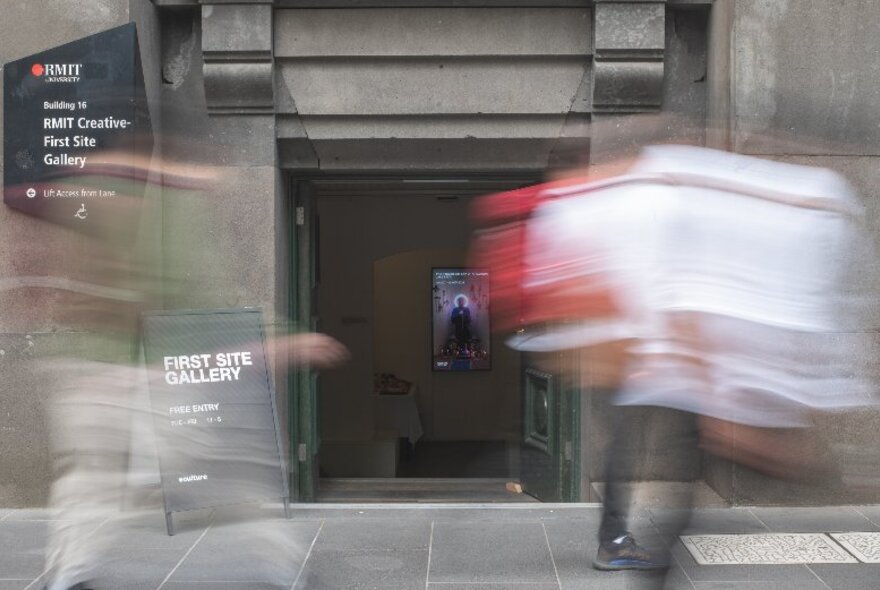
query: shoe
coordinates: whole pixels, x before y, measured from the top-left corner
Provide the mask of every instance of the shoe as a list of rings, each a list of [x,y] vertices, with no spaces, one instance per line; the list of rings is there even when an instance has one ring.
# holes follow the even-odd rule
[[[668,560],[663,553],[646,549],[638,545],[630,533],[625,533],[609,542],[601,543],[592,565],[595,569],[606,571],[629,570],[664,570],[669,568]]]
[[[73,586],[69,587],[68,590],[94,590],[89,585],[82,583],[78,583]],[[42,586],[42,590],[46,590],[49,588],[49,584]]]

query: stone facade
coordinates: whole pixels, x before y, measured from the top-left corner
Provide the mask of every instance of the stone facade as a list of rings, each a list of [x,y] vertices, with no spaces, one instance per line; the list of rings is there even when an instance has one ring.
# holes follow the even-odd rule
[[[878,155],[880,133],[876,113],[880,98],[876,81],[880,75],[876,38],[880,30],[880,4],[866,0],[838,4],[816,1],[796,2],[788,0],[767,3],[756,0],[715,0],[712,30],[719,42],[711,47],[712,88],[710,144],[780,161],[831,168],[843,174],[858,190],[867,210],[867,220],[872,233],[880,235]],[[795,486],[769,480],[748,469],[717,460],[707,461],[706,479],[725,496],[739,503],[828,503],[877,501],[880,496],[880,439],[877,435],[880,417],[876,411],[824,417],[818,427],[836,447],[845,482],[856,486],[848,497],[836,486]]]
[[[7,283],[0,291],[0,372],[3,376],[0,394],[3,409],[0,413],[0,504],[11,506],[32,506],[45,504],[51,479],[48,452],[50,434],[46,422],[46,407],[50,389],[64,376],[41,370],[39,360],[50,356],[84,348],[89,340],[78,327],[66,321],[61,309],[70,302],[60,292],[45,288],[16,288]],[[89,0],[72,2],[8,2],[3,7],[8,19],[0,46],[0,60],[4,63],[130,22],[138,24],[148,100],[154,104],[158,103],[159,89],[160,35],[155,7],[147,0]],[[75,279],[88,272],[88,246],[83,237],[63,228],[53,227],[2,205],[0,215],[4,244],[0,260],[0,280],[28,276],[58,276]],[[125,357],[129,352],[108,349],[91,351],[93,355],[105,358]],[[150,194],[146,199],[155,199],[158,195]],[[161,124],[156,116],[153,124]]]
[[[437,1],[381,2],[282,0],[77,0],[70,2],[13,2],[6,10],[8,29],[0,42],[0,61],[8,61],[127,22],[137,22],[154,125],[162,136],[155,153],[169,159],[198,157],[215,169],[220,180],[210,191],[210,214],[195,228],[185,221],[190,204],[170,194],[158,194],[163,222],[155,245],[164,276],[179,278],[163,295],[166,308],[260,305],[279,326],[289,312],[289,173],[311,176],[365,172],[389,174],[495,173],[537,175],[547,168],[572,163],[572,154],[588,153],[596,163],[615,146],[615,136],[592,133],[586,123],[635,113],[673,111],[707,123],[707,143],[748,153],[840,169],[863,191],[877,232],[877,162],[880,130],[871,117],[880,101],[876,47],[880,8],[874,0],[856,0],[841,5],[815,0],[673,0]],[[80,334],[26,303],[23,295],[52,308],[52,294],[0,291],[0,366],[4,367],[0,432],[0,506],[43,504],[49,481],[44,405],[47,382],[31,362],[45,352],[74,346]],[[0,225],[8,242],[25,245],[41,234],[43,256],[75,249],[77,237],[37,227],[34,221],[2,207]],[[719,462],[709,462],[705,474],[715,487],[734,500],[763,500],[760,477]],[[585,454],[584,474],[598,478],[604,409],[598,405],[585,413],[585,438],[593,450]],[[830,431],[846,431],[853,447],[873,440],[878,420],[863,415],[825,426]],[[800,150],[761,142],[769,129],[786,129],[833,143],[812,142]],[[21,274],[21,252],[13,248],[0,252],[0,278]],[[811,492],[800,490],[791,502],[809,501]],[[285,392],[285,375],[279,375],[277,391]],[[673,471],[649,465],[650,474]],[[190,244],[212,245],[210,254]]]

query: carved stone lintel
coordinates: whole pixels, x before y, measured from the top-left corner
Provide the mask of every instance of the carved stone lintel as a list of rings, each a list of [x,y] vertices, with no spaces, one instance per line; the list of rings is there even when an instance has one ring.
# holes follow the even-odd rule
[[[223,3],[202,5],[202,44],[206,98],[209,114],[262,114],[274,112],[274,102],[272,28],[273,9],[271,3],[253,2],[245,4],[229,4]]]
[[[219,63],[204,63],[204,83],[210,114],[252,113],[257,114],[273,113],[274,108],[272,89],[273,66],[271,62],[223,62]]]
[[[665,2],[640,0],[597,1],[594,12],[593,111],[597,113],[625,113],[654,111],[661,108],[664,70],[665,30]]]
[[[597,61],[594,65],[594,93],[593,102],[594,112],[641,112],[657,110],[661,107],[664,69],[663,61]]]

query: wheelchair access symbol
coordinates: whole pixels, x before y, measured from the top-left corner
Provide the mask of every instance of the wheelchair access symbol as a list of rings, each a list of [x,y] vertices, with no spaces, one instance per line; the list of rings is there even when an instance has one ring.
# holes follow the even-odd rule
[[[75,217],[81,220],[85,220],[87,218],[88,214],[84,204],[81,204],[79,210],[75,213],[74,217]]]

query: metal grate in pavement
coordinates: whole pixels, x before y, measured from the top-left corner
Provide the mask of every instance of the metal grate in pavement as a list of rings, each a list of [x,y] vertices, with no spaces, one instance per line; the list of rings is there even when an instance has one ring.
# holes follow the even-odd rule
[[[847,533],[831,533],[830,536],[851,553],[860,561],[864,563],[880,563],[880,532],[851,532]]]
[[[699,565],[768,565],[826,563],[858,563],[857,560],[827,535],[820,533],[777,533],[765,534],[690,535],[681,537],[682,542]]]

